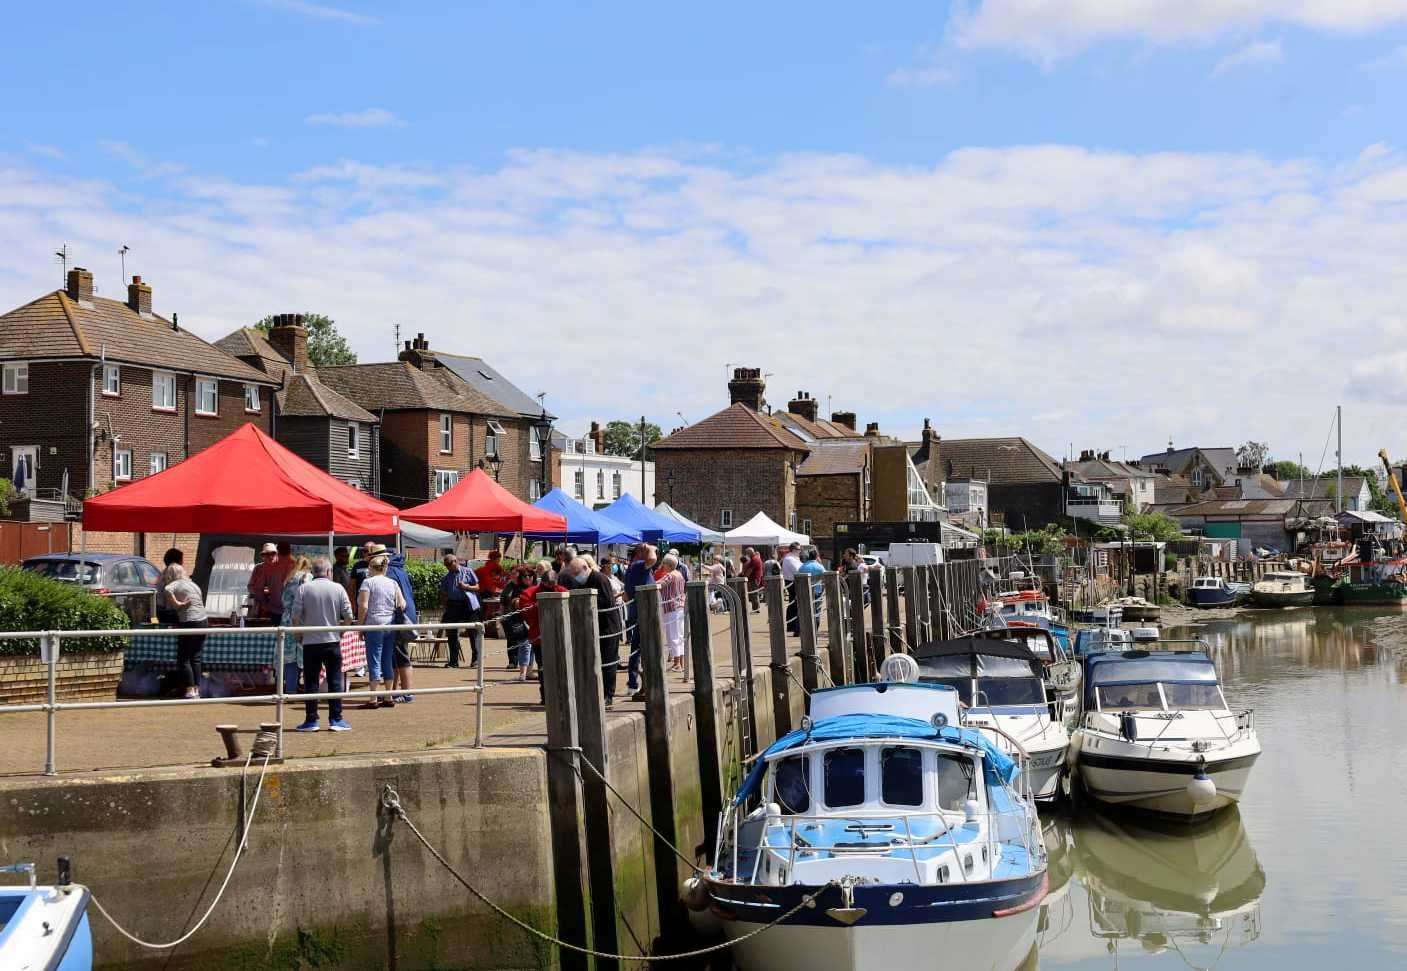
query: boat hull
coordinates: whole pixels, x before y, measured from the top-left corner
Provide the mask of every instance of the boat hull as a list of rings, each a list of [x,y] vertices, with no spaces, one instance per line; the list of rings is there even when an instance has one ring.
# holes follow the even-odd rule
[[[1247,595],[1229,590],[1193,589],[1188,591],[1187,596],[1189,605],[1198,608],[1208,609],[1212,608],[1233,607],[1245,602]]]
[[[1302,591],[1280,592],[1253,591],[1251,595],[1253,603],[1258,607],[1273,608],[1304,606],[1309,606],[1313,604],[1315,596],[1314,590],[1308,589]]]
[[[1156,622],[1160,620],[1161,610],[1158,606],[1143,607],[1137,606],[1125,606],[1122,610],[1122,619],[1127,622]]]
[[[77,885],[69,885],[63,888],[0,888],[0,969],[30,968],[54,971],[91,971],[93,964],[91,931],[86,909],[89,896],[87,889]]]
[[[1101,802],[1160,815],[1187,818],[1205,817],[1240,800],[1259,752],[1258,746],[1223,758],[1207,758],[1204,764],[1186,758],[1162,759],[1148,754],[1148,744],[1104,746],[1108,751],[1078,753],[1076,765],[1081,784],[1088,795]],[[1195,799],[1188,785],[1198,773],[1202,769],[1215,786],[1215,795],[1209,799]]]
[[[1337,596],[1336,602],[1345,605],[1359,605],[1398,606],[1407,605],[1407,585],[1395,583],[1348,583],[1340,583],[1335,589]]]
[[[1328,606],[1341,604],[1342,600],[1339,582],[1334,578],[1326,576],[1316,576],[1309,581],[1313,591],[1313,606]]]
[[[834,887],[823,890],[814,908],[804,908],[790,920],[739,943],[734,949],[734,962],[739,971],[932,971],[940,954],[942,965],[972,971],[1012,971],[1025,961],[1035,942],[1041,902],[1047,892],[1045,873],[1016,880],[924,887],[907,884],[854,887],[854,906],[866,913],[848,927],[827,912],[841,903],[840,889]],[[816,887],[739,887],[728,884],[710,884],[714,907],[728,939],[737,940],[774,921]],[[762,910],[746,902],[760,897],[772,899],[776,905]],[[1011,910],[1015,912],[996,918],[993,913]]]

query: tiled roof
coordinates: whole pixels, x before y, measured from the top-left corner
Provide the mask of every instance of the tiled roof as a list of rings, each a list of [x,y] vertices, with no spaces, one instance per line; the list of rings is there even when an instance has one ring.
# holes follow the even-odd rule
[[[312,375],[296,373],[289,376],[286,386],[277,393],[279,414],[300,417],[334,417],[363,423],[377,423],[376,417]]]
[[[510,410],[524,416],[539,416],[543,409],[537,399],[520,389],[480,357],[435,352],[438,360],[477,391]]]
[[[857,442],[841,441],[818,443],[796,471],[799,476],[816,476],[854,474],[861,473],[865,465],[869,450],[869,442],[862,440]]]
[[[741,403],[736,403],[694,424],[687,426],[655,443],[652,449],[788,449],[806,452],[810,448],[800,439],[768,416],[760,415]]]
[[[1285,499],[1218,499],[1208,500],[1185,506],[1177,510],[1175,515],[1180,517],[1203,516],[1285,516],[1321,505],[1317,500],[1303,503],[1299,500]]]
[[[772,413],[771,417],[794,431],[798,429],[813,440],[847,439],[862,438],[862,435],[844,426],[822,419],[814,421],[793,412],[784,411]]]
[[[1295,479],[1282,483],[1284,487],[1284,498],[1302,498],[1325,499],[1334,498],[1337,482],[1334,475],[1329,474],[1317,480],[1302,480]],[[1366,480],[1359,476],[1345,476],[1343,480],[1343,497],[1355,497],[1359,495]]]
[[[999,483],[1063,482],[1063,473],[1059,463],[1049,455],[1022,437],[1002,437],[973,439],[943,439],[938,447],[941,464],[939,478],[967,478]]]
[[[1155,474],[1147,469],[1119,461],[1097,459],[1071,463],[1071,469],[1084,479],[1131,478],[1152,478]]]
[[[1171,476],[1159,475],[1154,479],[1154,502],[1159,505],[1175,503],[1186,503],[1194,491],[1190,481],[1185,476],[1175,475]]]
[[[156,315],[144,317],[130,309],[124,302],[96,296],[83,305],[71,299],[65,290],[58,290],[0,316],[0,359],[21,359],[31,357],[96,359],[105,354],[108,361],[205,374],[253,383],[274,384],[278,382],[185,329],[174,329],[170,321]]]
[[[254,328],[246,327],[236,331],[215,342],[214,346],[263,370],[276,380],[282,381],[291,370],[289,361],[270,343],[262,332]],[[255,358],[258,364],[249,360]]]
[[[390,410],[432,410],[498,417],[518,417],[519,413],[499,404],[468,385],[446,367],[424,371],[408,363],[400,361],[319,368],[317,374],[319,380],[369,411]]]
[[[1224,476],[1235,472],[1238,462],[1235,449],[1227,447],[1201,448],[1197,446],[1144,455],[1139,462],[1145,467],[1166,468],[1171,474],[1180,474],[1186,471],[1199,451],[1219,474]]]

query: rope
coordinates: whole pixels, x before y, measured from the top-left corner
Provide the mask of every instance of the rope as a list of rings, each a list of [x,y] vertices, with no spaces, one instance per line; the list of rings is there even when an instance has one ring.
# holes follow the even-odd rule
[[[450,874],[456,881],[499,916],[536,938],[554,946],[592,957],[609,960],[647,963],[688,959],[720,952],[750,939],[784,922],[806,907],[813,906],[816,899],[827,889],[840,884],[833,879],[813,892],[803,896],[800,902],[774,920],[736,939],[707,947],[670,955],[640,955],[607,953],[567,942],[530,925],[496,903],[471,883],[421,834],[401,805],[396,791],[388,784],[383,790],[382,805],[408,828],[421,844]]]
[[[263,749],[264,760],[248,816],[243,821],[243,834],[226,875],[213,901],[197,923],[179,938],[168,943],[152,943],[137,937],[121,926],[108,912],[94,894],[89,898],[102,916],[123,936],[139,946],[155,950],[165,950],[179,946],[199,931],[216,909],[224,894],[246,847],[250,832],[250,825],[256,812],[269,762],[274,753],[275,735],[271,732],[259,732],[243,767],[241,777],[241,787],[243,787],[245,774],[257,750]]]
[[[658,840],[670,848],[676,857],[696,873],[703,873],[702,869],[686,856],[635,809],[625,797],[615,788],[598,768],[586,758],[584,754],[578,752],[580,760],[607,788],[630,813],[653,833]]]

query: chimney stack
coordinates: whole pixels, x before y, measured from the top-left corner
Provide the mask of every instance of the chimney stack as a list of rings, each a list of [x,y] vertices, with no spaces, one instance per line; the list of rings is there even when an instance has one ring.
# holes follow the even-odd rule
[[[594,421],[590,424],[589,438],[593,441],[596,454],[605,454],[604,439],[604,431],[598,422]]]
[[[818,416],[818,403],[807,391],[798,391],[795,398],[788,403],[788,411],[814,423]]]
[[[135,312],[145,317],[152,316],[152,289],[150,285],[143,283],[141,275],[134,275],[131,282],[128,286],[128,294],[127,305]]]
[[[865,437],[870,438],[876,438],[880,437],[879,422],[871,422],[867,424],[865,432]]]
[[[308,351],[308,334],[305,324],[305,314],[279,314],[274,317],[273,325],[267,336],[270,343],[289,363],[294,373],[301,373],[312,369]]]
[[[398,356],[399,360],[411,364],[421,370],[427,370],[439,366],[436,354],[431,349],[428,341],[422,331],[413,340],[405,342],[405,349]]]
[[[832,423],[846,428],[852,432],[856,431],[857,417],[854,412],[833,412],[830,419]]]
[[[85,268],[77,267],[67,272],[67,295],[74,301],[84,303],[90,303],[92,298],[93,282],[92,273]]]
[[[759,368],[734,368],[732,380],[728,384],[731,404],[742,404],[756,412],[761,412],[765,404],[765,381]]]

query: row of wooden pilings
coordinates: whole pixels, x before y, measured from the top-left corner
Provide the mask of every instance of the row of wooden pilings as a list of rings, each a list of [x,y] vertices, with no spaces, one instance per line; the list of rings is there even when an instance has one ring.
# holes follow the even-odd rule
[[[934,639],[951,638],[977,626],[976,604],[981,597],[981,566],[974,560],[936,566],[796,576],[789,596],[781,576],[765,578],[763,591],[749,591],[742,577],[727,582],[733,678],[718,678],[709,622],[710,586],[701,580],[685,584],[703,842],[682,854],[701,866],[714,845],[725,804],[724,720],[738,742],[729,755],[745,766],[759,753],[758,700],[770,700],[773,738],[795,729],[794,706],[804,712],[809,694],[821,688],[873,681],[886,657]],[[615,827],[624,810],[606,782],[609,754],[596,595],[591,589],[539,596],[547,734],[547,780],[554,869],[557,937],[608,953],[621,953],[616,912]],[[687,919],[679,898],[681,872],[674,849],[679,846],[661,598],[658,585],[645,585],[634,590],[634,622],[639,624],[649,807],[634,807],[654,830],[654,892],[661,933],[653,948],[667,948],[687,936]],[[759,696],[747,615],[758,593],[765,593],[769,657],[765,673],[767,696]],[[800,679],[791,672],[788,607],[793,605]],[[587,968],[587,957],[561,948],[559,965],[565,969]],[[597,958],[596,968],[617,968],[618,962]],[[817,606],[824,607],[824,629],[817,621]],[[622,648],[620,666],[627,665],[628,648]]]

